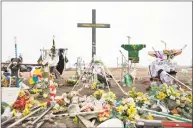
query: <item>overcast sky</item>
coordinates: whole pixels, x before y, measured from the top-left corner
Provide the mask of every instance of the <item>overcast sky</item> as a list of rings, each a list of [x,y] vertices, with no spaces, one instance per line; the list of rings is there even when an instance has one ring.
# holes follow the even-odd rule
[[[14,45],[14,36],[17,36],[18,48],[18,53],[22,53],[23,55],[24,62],[29,63],[36,63],[39,56],[40,56],[40,48],[51,48],[53,35],[55,35],[56,48],[69,48],[67,55],[71,64],[75,63],[78,56],[80,56],[87,62],[91,60],[92,32],[91,28],[77,28],[77,23],[90,23],[92,20],[92,9],[96,9],[96,19],[97,23],[109,23],[112,28],[100,28],[96,30],[96,41],[97,49],[96,47],[97,54],[104,62],[107,66],[116,67],[116,62],[118,56],[121,64],[121,56],[119,50],[121,50],[127,56],[127,52],[120,46],[128,43],[128,38],[125,36],[131,36],[131,44],[146,44],[147,48],[140,50],[140,63],[136,65],[147,66],[154,58],[148,56],[148,51],[152,51],[152,46],[157,50],[161,50],[164,48],[164,44],[159,41],[163,40],[167,43],[167,47],[171,49],[180,49],[186,44],[189,46],[180,55],[175,58],[179,65],[191,65],[192,57],[192,2],[113,2],[38,2],[3,2],[2,7],[2,59],[3,61],[7,60],[9,56],[15,56]]]

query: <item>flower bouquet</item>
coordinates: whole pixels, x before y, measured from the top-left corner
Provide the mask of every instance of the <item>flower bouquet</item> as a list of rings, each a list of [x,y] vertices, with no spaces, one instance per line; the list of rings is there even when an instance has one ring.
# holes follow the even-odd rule
[[[115,108],[115,116],[122,120],[128,120],[134,122],[136,121],[136,119],[142,118],[150,120],[153,120],[153,116],[150,114],[146,112],[142,111],[137,111],[135,100],[132,98],[128,98],[126,99],[122,99],[122,100]]]
[[[33,107],[38,105],[39,103],[36,99],[35,101],[33,97],[29,98],[27,93],[25,91],[21,90],[19,94],[18,98],[11,106],[13,110],[13,112],[12,110],[14,116],[21,115],[23,117],[27,115],[32,111],[29,110]]]
[[[109,91],[110,92],[105,93],[102,95],[102,99],[104,99],[108,104],[113,105],[115,103],[116,97],[116,96],[113,92]]]
[[[148,95],[143,93],[144,92],[136,92],[135,88],[134,87],[131,89],[132,90],[128,92],[128,94],[132,99],[133,97],[133,99],[137,106],[142,107],[142,106],[146,106],[146,107],[150,106],[150,103]]]
[[[101,82],[93,82],[92,86],[91,87],[92,90],[97,89],[97,88],[100,83]]]
[[[94,97],[98,100],[100,100],[103,94],[104,94],[104,90],[98,90],[94,92]]]
[[[185,117],[189,119],[192,119],[192,93],[187,91],[186,92],[182,89],[178,90],[175,88],[166,84],[162,84],[161,86],[156,88],[152,87],[150,92],[149,95],[154,97],[156,99],[165,103],[168,108],[169,109],[171,114],[180,116]]]
[[[68,83],[66,84],[71,85],[75,85],[77,81],[78,80],[69,79],[65,81]]]
[[[2,76],[1,81],[2,88],[3,87],[8,87],[9,83],[9,77]]]
[[[110,106],[112,105],[106,104],[108,105],[103,105],[103,110],[106,110],[104,112],[100,113],[98,113],[98,120],[101,122],[106,120],[112,117],[111,111],[110,111],[112,107]]]
[[[80,76],[76,73],[75,75],[70,78],[66,80],[66,83],[69,85],[75,85],[78,80]]]

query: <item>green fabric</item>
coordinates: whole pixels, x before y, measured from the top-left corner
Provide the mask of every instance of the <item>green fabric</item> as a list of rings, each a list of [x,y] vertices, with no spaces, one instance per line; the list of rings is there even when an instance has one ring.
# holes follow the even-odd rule
[[[124,80],[125,84],[129,87],[132,85],[133,81],[133,80],[132,76],[127,74],[127,75],[124,76]]]
[[[139,57],[129,57],[129,61],[130,59],[132,63],[139,63]]]
[[[122,45],[121,46],[121,47],[130,52],[131,51],[139,51],[147,46],[144,44],[124,44]]]
[[[144,44],[124,44],[120,46],[127,51],[128,51],[129,60],[133,61],[131,62],[134,63],[139,63],[139,51],[147,46]]]

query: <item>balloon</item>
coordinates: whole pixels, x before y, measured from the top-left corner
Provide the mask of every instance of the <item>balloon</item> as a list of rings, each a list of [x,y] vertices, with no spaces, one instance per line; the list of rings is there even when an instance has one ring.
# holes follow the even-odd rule
[[[31,83],[31,85],[35,83],[32,78],[30,78],[29,83],[30,85]]]

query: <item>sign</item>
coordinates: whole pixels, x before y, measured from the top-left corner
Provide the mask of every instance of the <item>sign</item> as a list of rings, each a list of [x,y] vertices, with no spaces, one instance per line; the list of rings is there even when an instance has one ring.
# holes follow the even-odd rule
[[[102,28],[110,28],[110,24],[98,24],[84,23],[79,23],[78,22],[77,27],[89,27]]]
[[[10,87],[11,88],[7,87],[2,87],[2,101],[8,103],[8,104],[12,104],[17,100],[20,90],[20,88]]]

